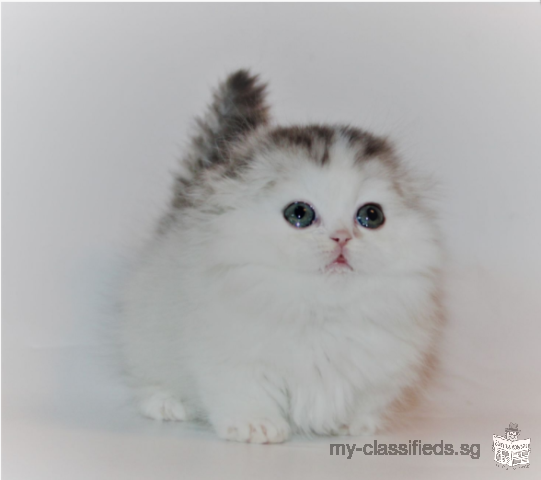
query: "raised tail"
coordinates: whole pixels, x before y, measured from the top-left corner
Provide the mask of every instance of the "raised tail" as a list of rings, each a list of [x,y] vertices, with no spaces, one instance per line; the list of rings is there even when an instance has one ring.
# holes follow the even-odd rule
[[[197,127],[186,159],[189,170],[193,173],[200,169],[207,168],[224,161],[228,145],[247,133],[268,122],[269,107],[266,103],[266,85],[259,82],[258,77],[243,69],[230,74],[215,92],[213,100],[204,116],[196,120]]]

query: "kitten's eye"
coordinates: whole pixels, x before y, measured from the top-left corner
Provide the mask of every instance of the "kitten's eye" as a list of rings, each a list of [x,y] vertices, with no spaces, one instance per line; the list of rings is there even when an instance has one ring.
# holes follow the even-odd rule
[[[303,228],[307,227],[311,225],[315,219],[316,214],[313,208],[309,205],[303,202],[294,202],[285,208],[283,213],[286,220],[294,226],[298,228]]]
[[[385,219],[383,211],[379,205],[375,204],[366,204],[359,209],[357,213],[357,220],[362,227],[374,229],[380,227],[384,223]]]

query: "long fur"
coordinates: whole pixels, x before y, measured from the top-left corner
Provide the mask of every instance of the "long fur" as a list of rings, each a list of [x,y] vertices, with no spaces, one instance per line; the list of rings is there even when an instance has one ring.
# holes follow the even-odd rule
[[[431,351],[438,330],[436,297],[441,259],[438,231],[427,182],[404,165],[387,140],[345,125],[271,126],[262,83],[244,69],[229,76],[218,89],[206,115],[198,122],[193,141],[180,169],[170,210],[161,223],[160,231],[144,250],[123,291],[120,352],[143,414],[159,420],[185,420],[193,418],[206,419],[223,439],[266,443],[285,441],[293,431],[318,434],[369,433],[383,427],[391,405],[420,380],[424,360]],[[284,219],[283,209],[296,200],[311,204],[317,213],[317,220],[308,228],[296,229]],[[378,203],[385,213],[386,221],[379,229],[365,229],[356,222],[356,211],[366,203]],[[337,234],[349,239],[344,249],[349,268],[332,263],[337,255]]]

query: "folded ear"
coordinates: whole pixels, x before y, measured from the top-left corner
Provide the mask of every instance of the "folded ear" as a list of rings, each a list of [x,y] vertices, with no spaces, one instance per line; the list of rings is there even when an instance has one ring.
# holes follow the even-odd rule
[[[197,119],[197,129],[193,138],[188,158],[189,167],[192,171],[218,164],[224,161],[224,154],[229,144],[239,139],[247,133],[268,122],[268,106],[266,102],[266,85],[258,81],[258,76],[250,74],[249,70],[240,70],[229,75],[225,81],[221,83],[215,92],[213,101],[203,118]]]

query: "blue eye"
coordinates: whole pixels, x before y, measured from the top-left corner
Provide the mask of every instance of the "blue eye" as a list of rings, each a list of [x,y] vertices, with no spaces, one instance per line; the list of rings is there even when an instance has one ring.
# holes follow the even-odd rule
[[[382,209],[379,205],[375,204],[366,204],[359,209],[357,213],[357,220],[360,225],[366,228],[374,229],[380,227],[385,221],[385,217]]]
[[[316,215],[314,209],[309,205],[303,202],[294,202],[286,207],[283,213],[284,217],[289,223],[298,228],[305,228],[311,225],[315,219]]]

